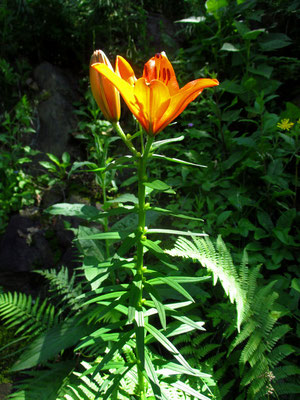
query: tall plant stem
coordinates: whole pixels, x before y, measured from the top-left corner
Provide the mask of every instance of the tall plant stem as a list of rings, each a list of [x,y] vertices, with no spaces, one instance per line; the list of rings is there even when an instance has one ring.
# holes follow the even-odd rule
[[[144,247],[143,242],[146,237],[145,227],[146,217],[145,197],[146,189],[144,184],[147,180],[146,170],[147,160],[151,146],[154,140],[154,137],[148,137],[147,143],[142,155],[137,159],[138,167],[138,229],[136,234],[137,244],[136,272],[135,283],[137,291],[135,308],[138,313],[142,313],[143,294],[144,272],[144,253],[143,249]],[[138,382],[140,398],[142,399],[146,398],[145,392],[143,371],[144,369],[144,331],[143,324],[139,324],[135,321],[136,333],[136,339],[138,343],[136,351],[138,376]]]
[[[107,146],[103,146],[103,140],[101,140],[99,135],[95,134],[94,135],[94,139],[97,156],[99,167],[103,167],[106,165],[107,155]],[[100,172],[97,176],[99,185],[100,184],[102,191],[103,206],[105,207],[107,199],[106,192],[106,172]],[[105,240],[106,256],[108,260],[110,257],[109,243],[107,239]],[[104,216],[103,223],[104,227],[104,231],[107,232],[108,230],[108,218]]]
[[[103,203],[104,207],[105,207],[107,199],[106,192],[106,175],[105,173],[101,173],[102,194],[103,199]],[[106,254],[107,259],[111,258],[110,257],[109,241],[106,238],[105,242]],[[104,229],[105,232],[108,232],[108,217],[104,217],[103,221]]]
[[[132,141],[128,140],[126,136],[119,123],[120,122],[118,122],[112,123],[112,124],[115,130],[120,137],[124,142],[130,151],[134,156],[138,156],[139,154],[134,146],[131,142]]]

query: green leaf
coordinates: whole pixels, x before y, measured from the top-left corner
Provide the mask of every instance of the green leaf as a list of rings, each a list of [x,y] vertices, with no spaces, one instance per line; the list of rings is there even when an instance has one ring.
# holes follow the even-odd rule
[[[143,326],[136,326],[135,328],[136,340],[136,344],[137,352],[139,359],[140,362],[139,367],[143,370],[144,370],[145,364],[145,346],[144,342],[145,334],[145,330]]]
[[[225,42],[221,48],[220,51],[237,52],[241,51],[239,50],[241,49],[236,47],[231,43],[229,43]]]
[[[194,302],[193,298],[191,296],[178,282],[173,279],[173,277],[157,277],[159,278],[154,278],[149,280],[148,282],[153,285],[167,284],[167,285],[171,287],[183,296],[189,300],[193,302]]]
[[[107,171],[115,169],[121,169],[120,166],[123,167],[128,167],[132,164],[129,164],[128,162],[133,160],[133,156],[129,155],[121,157],[120,157],[115,160],[114,160],[108,164],[105,168],[105,171]]]
[[[171,143],[178,142],[184,140],[185,137],[183,135],[178,137],[163,140],[157,141],[152,144],[152,149],[155,149],[161,147],[163,145]]]
[[[232,213],[232,211],[230,210],[226,211],[224,211],[220,214],[218,216],[216,220],[216,225],[218,226],[223,224],[229,217]]]
[[[166,328],[166,317],[165,308],[162,302],[162,301],[161,297],[156,289],[150,284],[146,282],[144,285],[145,290],[149,293],[150,296],[153,301],[158,313],[161,324],[163,329],[165,330]]]
[[[117,351],[121,352],[122,347],[123,347],[130,338],[134,332],[134,330],[132,330],[120,336],[119,340],[113,344],[108,353],[107,352],[101,361],[97,366],[85,371],[84,375],[89,375],[87,374],[92,373],[94,377],[99,371],[101,371],[104,366],[112,359],[114,355]]]
[[[291,228],[293,222],[296,217],[296,209],[292,208],[292,209],[287,210],[282,214],[281,215],[277,221],[276,226],[276,228],[280,229],[284,229]]]
[[[300,292],[300,280],[299,278],[295,278],[292,280],[291,287],[292,288],[298,292],[299,294]]]
[[[158,244],[148,239],[144,241],[143,240],[143,245],[149,249],[151,253],[155,255],[158,259],[170,268],[173,269],[178,270],[178,269],[175,265],[171,264],[170,259],[160,247]]]
[[[261,33],[265,32],[265,29],[261,28],[261,29],[252,30],[247,32],[243,35],[243,38],[246,40],[255,40]]]
[[[171,189],[170,186],[163,182],[159,180],[155,180],[151,182],[143,182],[143,185],[159,191],[167,191]]]
[[[62,155],[62,160],[64,164],[69,164],[70,162],[70,154],[68,152],[64,152]]]
[[[196,391],[186,384],[180,381],[175,382],[177,383],[171,383],[172,386],[198,399],[203,400],[209,400],[212,398],[209,398],[203,395]]]
[[[205,323],[202,321],[198,321],[196,322],[187,317],[174,314],[175,313],[171,313],[172,317],[178,320],[184,324],[195,329],[203,331],[207,331],[206,330],[203,326]]]
[[[167,209],[163,209],[158,207],[152,207],[148,210],[151,210],[162,214],[166,214],[171,216],[180,218],[192,220],[199,221],[203,222],[203,219],[190,216],[182,214],[176,213],[173,212]]]
[[[106,204],[119,203],[125,203],[130,202],[128,203],[138,204],[138,200],[136,196],[132,194],[128,193],[127,193],[106,202]]]
[[[274,229],[274,225],[269,215],[269,214],[264,211],[257,211],[257,217],[260,224],[263,228],[269,232],[270,232]]]
[[[51,163],[47,161],[40,161],[39,164],[41,165],[45,168],[51,172],[55,172],[57,170],[55,166],[56,165],[54,165]]]
[[[264,77],[268,79],[270,78],[274,68],[269,65],[265,64],[261,64],[254,68],[250,66],[248,67],[248,71],[254,74],[256,74]]]
[[[148,332],[159,342],[161,343],[163,347],[171,353],[177,360],[177,361],[193,374],[195,373],[195,370],[192,368],[190,366],[174,345],[164,336],[164,334],[151,325],[147,323],[145,323],[145,327]]]
[[[148,234],[155,233],[171,234],[189,236],[208,236],[207,234],[203,233],[194,233],[190,232],[182,231],[167,229],[148,229],[146,233]]]
[[[292,43],[291,39],[286,35],[282,33],[269,33],[265,39],[259,42],[260,48],[264,51],[273,51],[291,45]]]
[[[39,364],[42,364],[58,355],[62,351],[74,345],[84,336],[89,334],[91,330],[91,326],[88,326],[84,320],[84,323],[79,323],[77,318],[71,318],[56,326],[55,326],[42,334],[24,349],[21,356],[10,370],[15,371],[19,371],[33,367]]]
[[[227,0],[206,0],[205,5],[206,8],[209,13],[214,14],[220,10],[222,8],[227,6],[228,4]]]
[[[56,164],[58,166],[62,165],[61,164],[60,161],[55,155],[48,153],[46,153],[50,160]]]
[[[243,89],[243,86],[233,81],[228,80],[224,80],[220,85],[220,88],[227,92],[234,94],[241,94],[245,92],[246,91],[244,87]]]
[[[161,159],[172,162],[184,165],[191,166],[202,167],[207,168],[207,166],[194,163],[193,163],[186,161],[175,158],[172,158],[157,154],[152,154],[152,157]]]
[[[129,298],[128,317],[128,322],[131,323],[132,323],[135,317],[136,309],[136,305],[139,300],[140,293],[141,287],[141,281],[135,282],[137,281],[133,281],[129,292]]]
[[[85,235],[83,234],[79,236],[78,236],[77,240],[122,240],[132,234],[133,236],[133,232],[128,230],[124,231],[116,232],[102,232],[89,235]]]
[[[148,352],[146,348],[145,357],[145,364],[146,376],[147,380],[150,380],[150,384],[152,388],[154,395],[157,400],[162,400],[162,395],[160,387],[160,384],[154,367],[148,354]]]
[[[273,230],[273,234],[283,243],[287,245],[293,245],[294,243],[292,236],[288,235],[289,229],[290,228],[285,229],[279,228],[274,228]]]
[[[116,390],[116,395],[118,395],[118,391],[117,389],[121,380],[130,370],[133,366],[131,364],[129,367],[121,369],[118,374],[111,374],[111,376],[110,377],[113,383],[112,384],[107,391],[106,390],[104,394],[102,394],[102,399],[100,400],[117,400],[117,397],[113,396],[112,395],[115,390]]]
[[[82,162],[74,162],[69,172],[68,176],[72,175],[76,170],[84,166],[86,166],[90,169],[88,170],[81,170],[79,171],[80,173],[85,172],[90,172],[98,168],[97,164],[93,163],[89,161],[84,161]]]
[[[199,370],[195,370],[195,374],[192,374],[190,370],[179,364],[172,362],[167,362],[169,363],[164,362],[163,364],[163,368],[162,368],[156,371],[158,372],[156,373],[168,376],[181,374],[187,374],[197,376],[202,378],[207,379],[211,377],[211,375],[204,373],[200,372]]]
[[[53,215],[75,216],[86,220],[96,220],[100,218],[102,218],[102,214],[106,215],[104,214],[106,213],[102,213],[97,209],[95,207],[83,204],[74,204],[64,203],[60,203],[49,207],[45,212],[46,212],[52,215]]]

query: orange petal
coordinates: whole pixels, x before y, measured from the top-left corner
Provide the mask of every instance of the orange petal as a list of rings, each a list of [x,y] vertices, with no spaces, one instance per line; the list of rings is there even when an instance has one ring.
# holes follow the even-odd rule
[[[134,72],[132,68],[128,62],[122,57],[121,56],[117,56],[116,61],[116,69],[115,67],[116,72],[119,76],[133,86],[136,81],[137,80]]]
[[[161,52],[163,53],[158,53],[147,62],[144,67],[143,76],[149,84],[152,80],[157,79],[164,83],[168,87],[171,97],[179,90],[179,87],[174,70],[172,66],[165,53],[166,52]]]
[[[197,80],[190,82],[181,89],[180,89],[178,93],[171,97],[170,105],[164,115],[160,122],[157,133],[164,129],[168,125],[186,108],[188,104],[192,101],[202,92],[204,88],[211,87],[219,85],[219,82],[215,79],[197,79]]]
[[[136,103],[139,108],[139,113],[135,115],[145,130],[151,135],[155,135],[156,131],[156,128],[168,107],[170,102],[170,97],[168,88],[161,82],[157,80],[150,81],[150,84],[146,82],[145,78],[141,78],[137,80],[134,89],[134,94]]]

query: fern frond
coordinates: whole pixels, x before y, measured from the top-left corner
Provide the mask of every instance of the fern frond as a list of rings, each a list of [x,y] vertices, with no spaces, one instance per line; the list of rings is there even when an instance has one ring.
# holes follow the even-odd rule
[[[45,300],[42,303],[40,298],[32,299],[32,297],[22,293],[13,293],[9,292],[0,294],[0,316],[2,319],[4,324],[9,328],[18,327],[16,334],[20,333],[23,335],[31,335],[31,337],[38,335],[41,332],[58,323],[58,315],[56,314],[54,306]]]
[[[262,334],[261,336],[260,332],[254,331],[252,335],[250,336],[248,341],[241,353],[240,360],[241,363],[244,364],[249,361],[252,356],[261,343],[262,339]]]
[[[286,365],[281,367],[277,367],[272,370],[273,373],[277,381],[278,380],[282,379],[295,375],[300,376],[300,368],[297,366],[290,364],[291,365]]]
[[[280,325],[274,328],[267,337],[266,342],[266,347],[269,353],[271,351],[275,345],[285,334],[291,330],[290,326],[285,324],[286,325]]]
[[[71,311],[76,312],[80,307],[83,302],[79,300],[79,296],[82,294],[81,285],[75,285],[75,273],[70,278],[68,268],[64,267],[60,267],[62,268],[58,271],[54,269],[42,270],[34,271],[46,278],[49,283],[49,291],[52,295],[52,299],[58,302],[61,314],[65,309],[73,310]]]
[[[275,382],[274,387],[274,388],[276,391],[277,395],[287,395],[300,394],[300,384],[298,383],[286,383],[281,381],[280,383],[276,384]]]
[[[268,356],[269,363],[271,367],[272,368],[273,368],[277,365],[284,359],[289,355],[293,353],[295,351],[294,350],[291,345],[286,344],[282,344],[274,349]]]
[[[240,333],[239,333],[231,344],[229,350],[229,354],[231,353],[233,349],[246,340],[255,330],[257,326],[257,324],[255,320],[251,319],[246,323],[244,324]]]
[[[237,326],[239,331],[242,322],[245,316],[245,312],[247,308],[247,303],[245,291],[240,284],[238,274],[229,252],[220,235],[215,244],[208,238],[193,238],[193,242],[183,237],[179,237],[172,250],[166,250],[166,252],[172,256],[187,258],[199,261],[201,265],[209,270],[213,275],[215,285],[219,280],[225,292],[229,297],[231,302],[235,302],[237,311]],[[241,267],[243,271],[243,275],[244,283],[247,279],[247,275],[246,256],[244,256],[243,263]]]
[[[268,362],[266,358],[265,357],[261,357],[259,361],[255,366],[255,368],[251,368],[244,374],[242,379],[241,382],[241,387],[246,386],[250,384],[252,382],[258,379],[259,380],[263,378],[269,371]]]

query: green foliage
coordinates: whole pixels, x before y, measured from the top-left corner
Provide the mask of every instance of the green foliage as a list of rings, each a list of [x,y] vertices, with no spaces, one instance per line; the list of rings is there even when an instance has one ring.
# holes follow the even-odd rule
[[[71,275],[66,268],[37,271],[49,282],[46,300],[10,292],[1,294],[0,312],[4,324],[17,334],[17,342],[3,349],[11,361],[8,350],[20,355],[14,367],[15,372],[26,369],[26,377],[11,399],[82,399],[89,398],[138,399],[137,359],[144,361],[148,399],[193,398],[240,399],[278,398],[297,399],[300,390],[297,341],[299,337],[299,256],[295,250],[299,247],[299,126],[300,110],[297,104],[299,67],[297,40],[299,33],[298,1],[285,2],[281,0],[271,2],[247,1],[179,1],[175,8],[170,0],[137,2],[34,0],[21,1],[15,0],[0,7],[0,20],[2,44],[0,51],[1,120],[0,191],[0,232],[4,231],[10,213],[39,202],[42,189],[58,183],[68,195],[67,179],[83,176],[89,184],[78,187],[97,203],[97,207],[79,204],[55,204],[47,214],[80,217],[82,225],[74,230],[83,268]],[[29,174],[27,166],[34,152],[20,143],[34,132],[32,107],[29,100],[33,94],[23,95],[32,66],[45,59],[80,72],[88,63],[92,49],[103,46],[109,55],[119,53],[134,61],[136,72],[152,46],[146,23],[153,11],[177,21],[177,34],[170,39],[168,28],[161,26],[163,51],[170,42],[176,50],[174,68],[181,84],[198,77],[216,77],[222,82],[218,90],[207,90],[197,102],[182,114],[176,125],[165,130],[164,137],[156,141],[149,167],[152,179],[144,184],[151,205],[148,210],[144,249],[147,258],[143,308],[135,309],[139,287],[133,256],[136,243],[137,207],[138,199],[129,192],[138,179],[132,171],[135,166],[134,157],[124,156],[125,146],[112,133],[112,125],[104,122],[89,93],[83,96],[76,112],[79,120],[77,138],[86,144],[87,156],[71,165],[67,152],[61,161],[50,154],[42,164],[47,172],[37,180]],[[221,235],[216,241],[191,236],[179,238],[170,253],[184,258],[177,264],[167,255],[159,239],[167,233],[167,248],[172,248],[174,235],[189,235],[193,230],[207,232],[213,237]],[[214,290],[207,283],[206,270],[213,276]],[[27,346],[23,349],[14,349],[19,340]],[[201,267],[188,263],[189,259],[198,261]],[[206,333],[199,319],[206,321]],[[133,131],[136,125],[126,120]],[[223,291],[235,306],[226,301]]]
[[[225,292],[229,297],[231,302],[235,302],[237,310],[237,327],[239,331],[241,324],[245,318],[246,312],[249,305],[249,299],[247,298],[248,278],[247,254],[245,253],[239,270],[237,270],[233,263],[231,256],[220,236],[219,237],[214,245],[209,238],[202,239],[200,238],[193,238],[194,242],[192,242],[185,238],[181,237],[177,240],[174,249],[167,251],[169,255],[187,258],[199,261],[203,267],[207,268],[213,274],[214,280],[214,286],[219,280]]]
[[[12,113],[5,112],[0,118],[1,124],[3,130],[0,137],[0,150],[1,148],[0,160],[0,233],[5,228],[10,212],[18,210],[26,206],[33,205],[40,191],[32,176],[27,170],[27,166],[31,161],[31,157],[37,153],[28,146],[22,146],[21,141],[25,136],[28,141],[28,136],[35,132],[32,121],[32,108],[25,94],[18,103]]]
[[[245,252],[240,268],[235,268],[228,250],[220,236],[214,244],[209,238],[202,239],[193,238],[194,242],[181,237],[176,241],[174,249],[168,251],[169,255],[193,259],[209,270],[213,274],[215,285],[218,279],[225,292],[237,306],[237,325],[242,328],[231,343],[228,354],[234,359],[239,358],[240,368],[241,388],[246,390],[247,399],[258,399],[276,393],[278,388],[284,385],[281,368],[287,368],[291,375],[298,375],[299,368],[292,364],[284,365],[284,359],[294,352],[294,347],[282,343],[282,338],[292,329],[286,324],[279,324],[278,321],[285,313],[276,302],[279,295],[274,290],[275,280],[261,287],[257,283],[259,268],[255,267],[249,270],[247,266],[247,257]],[[204,340],[191,337],[182,350],[183,354],[190,354],[194,360],[202,360],[203,356],[219,347],[219,344],[210,344],[197,350],[199,343]],[[217,367],[218,358],[214,356],[205,360],[211,371]],[[213,376],[222,376],[225,372],[226,362],[222,372],[218,369]],[[233,350],[238,348],[233,355]]]
[[[21,333],[24,337],[29,336],[32,338],[48,328],[56,324],[59,318],[56,315],[54,306],[48,303],[47,300],[42,301],[38,298],[33,301],[32,297],[21,293],[13,293],[2,293],[0,296],[0,313],[5,325],[9,328],[17,327],[16,334]]]

